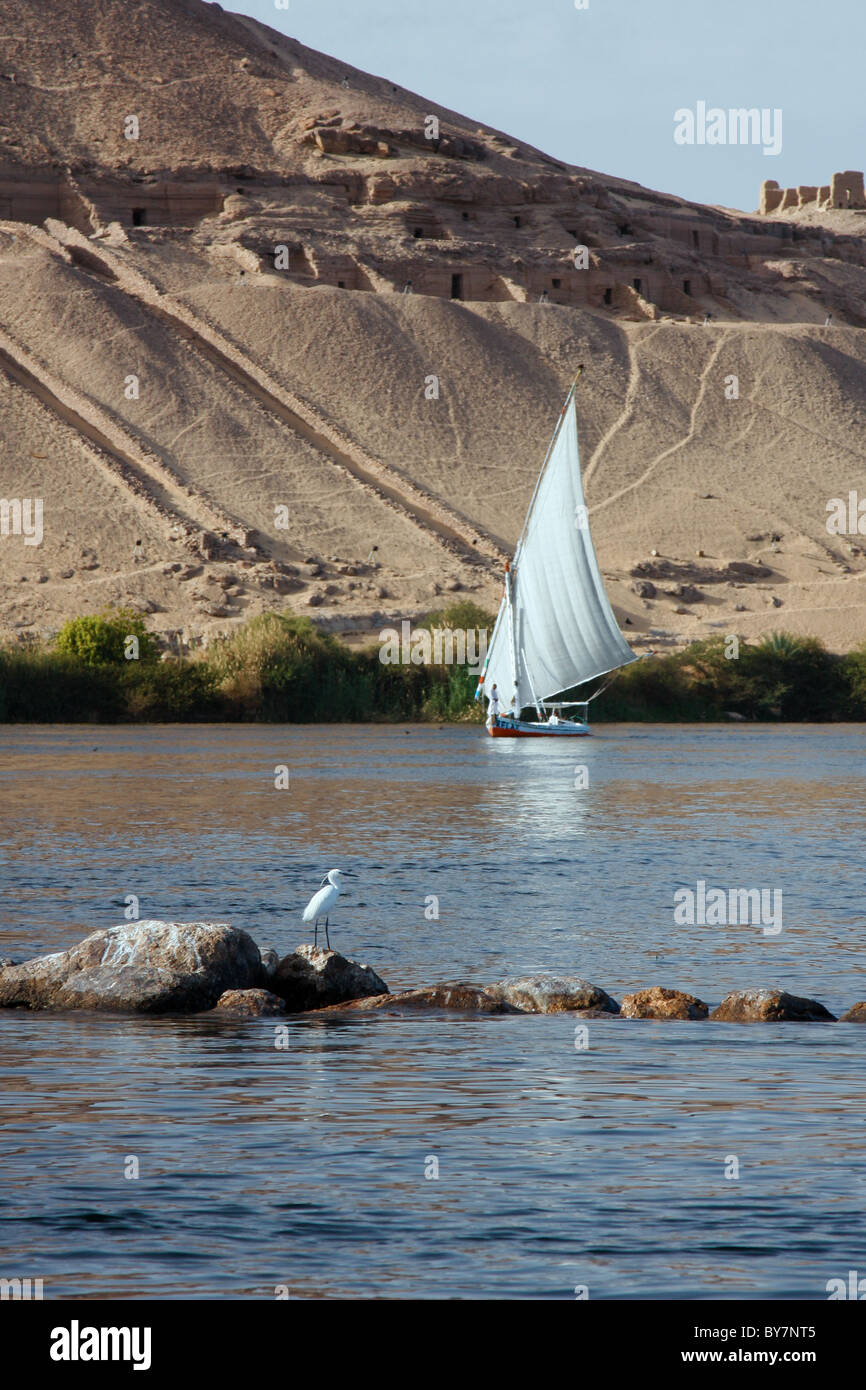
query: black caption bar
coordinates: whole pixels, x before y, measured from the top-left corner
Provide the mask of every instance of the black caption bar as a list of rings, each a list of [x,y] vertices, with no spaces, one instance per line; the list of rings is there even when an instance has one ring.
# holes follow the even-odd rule
[[[59,1384],[130,1375],[134,1384],[167,1375],[216,1376],[222,1383],[235,1372],[254,1377],[300,1369],[297,1362],[315,1359],[329,1375],[342,1368],[357,1373],[428,1348],[422,1367],[447,1373],[450,1339],[459,1336],[461,1349],[450,1348],[468,1375],[467,1353],[475,1346],[480,1367],[507,1366],[511,1379],[522,1371],[538,1379],[540,1355],[549,1367],[616,1374],[643,1365],[666,1377],[673,1369],[698,1384],[708,1371],[714,1374],[754,1365],[784,1372],[792,1366],[819,1374],[824,1381],[852,1363],[863,1343],[864,1314],[860,1301],[683,1303],[624,1301],[355,1301],[290,1299],[225,1303],[208,1301],[2,1301],[0,1322],[6,1346],[22,1353],[22,1369]]]

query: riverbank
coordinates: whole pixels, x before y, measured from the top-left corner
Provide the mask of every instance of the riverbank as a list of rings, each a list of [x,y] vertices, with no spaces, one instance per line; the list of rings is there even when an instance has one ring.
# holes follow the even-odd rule
[[[0,722],[71,723],[278,722],[320,723],[481,720],[483,712],[473,699],[477,678],[465,665],[384,662],[377,647],[357,651],[306,619],[273,614],[261,615],[202,652],[179,656],[159,649],[138,613],[121,610],[70,621],[51,643],[0,646]],[[461,604],[427,619],[427,623],[463,630]],[[469,617],[477,625],[477,609]]]
[[[181,656],[160,649],[138,613],[122,610],[69,621],[51,643],[0,646],[0,722],[55,723],[265,722],[288,723],[385,722],[481,722],[485,712],[474,698],[478,670],[468,665],[424,660],[420,643],[413,659],[392,660],[386,648],[353,649],[306,618],[264,614],[201,653]],[[866,647],[838,656],[818,641],[781,632],[753,644],[729,634],[694,643],[681,652],[647,658],[619,672],[591,710],[592,722],[698,722],[726,720],[813,722],[866,720]],[[428,616],[417,630],[460,633],[467,651],[478,650],[494,622],[472,604],[462,603]],[[579,694],[591,694],[608,678],[601,678]]]

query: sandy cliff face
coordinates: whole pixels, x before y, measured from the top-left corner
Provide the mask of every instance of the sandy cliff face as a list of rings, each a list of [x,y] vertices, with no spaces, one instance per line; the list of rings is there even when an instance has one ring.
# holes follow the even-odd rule
[[[83,0],[75,5],[5,0],[0,78],[0,497],[43,499],[42,544],[12,533],[0,537],[0,625],[6,635],[52,631],[70,614],[133,602],[177,642],[199,638],[269,607],[302,612],[356,635],[463,595],[494,608],[503,558],[513,547],[558,410],[578,363],[586,364],[578,396],[590,521],[618,614],[631,641],[656,647],[719,630],[752,636],[779,627],[818,634],[839,649],[866,638],[861,537],[827,534],[827,501],[866,487],[861,445],[866,382],[866,249],[857,212],[828,209],[764,217],[700,206],[554,160],[506,136],[199,0]]]

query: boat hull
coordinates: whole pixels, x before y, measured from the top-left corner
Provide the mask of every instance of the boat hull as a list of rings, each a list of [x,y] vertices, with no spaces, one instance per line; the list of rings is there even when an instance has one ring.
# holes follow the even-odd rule
[[[554,725],[546,722],[534,723],[528,721],[499,718],[486,726],[491,737],[500,738],[528,737],[532,738],[547,737],[563,737],[588,736],[590,732],[589,726],[578,721],[560,720]]]

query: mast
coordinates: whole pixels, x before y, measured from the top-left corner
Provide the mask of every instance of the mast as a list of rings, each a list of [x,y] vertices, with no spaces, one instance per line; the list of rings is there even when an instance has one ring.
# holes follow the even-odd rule
[[[509,642],[510,659],[512,678],[511,698],[519,685],[516,656],[516,644],[514,624],[514,610],[512,602],[512,580],[510,563],[506,561],[505,572],[505,593]]]

